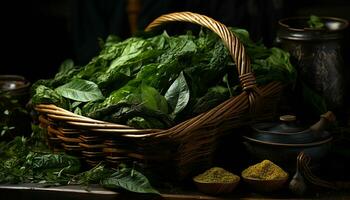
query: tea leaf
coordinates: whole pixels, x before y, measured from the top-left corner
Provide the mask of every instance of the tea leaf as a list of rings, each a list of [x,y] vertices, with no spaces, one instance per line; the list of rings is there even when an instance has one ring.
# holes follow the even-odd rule
[[[102,186],[107,188],[114,189],[124,189],[132,192],[141,193],[150,193],[159,194],[159,192],[153,188],[146,177],[142,174],[134,169],[127,168],[123,168],[114,173],[108,178],[101,181]]]
[[[307,22],[310,28],[320,29],[324,27],[325,25],[319,17],[315,15],[311,15],[308,21]]]
[[[55,89],[56,92],[66,98],[78,101],[84,102],[95,101],[100,99],[104,99],[104,97],[102,93],[96,84],[90,81],[85,80],[81,79],[75,79]]]
[[[185,78],[183,72],[181,72],[177,79],[174,81],[167,91],[165,95],[166,100],[168,101],[173,111],[171,115],[174,116],[178,113],[182,111],[187,105],[189,101],[190,97],[190,92]]]

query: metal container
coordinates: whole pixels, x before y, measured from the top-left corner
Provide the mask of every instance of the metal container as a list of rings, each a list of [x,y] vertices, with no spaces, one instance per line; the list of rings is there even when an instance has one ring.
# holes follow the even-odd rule
[[[293,17],[279,20],[279,29],[277,33],[277,41],[282,48],[290,53],[292,63],[297,69],[300,82],[301,81],[317,93],[324,98],[328,110],[340,110],[344,103],[345,83],[343,73],[342,39],[344,38],[343,32],[348,26],[348,21],[343,19],[330,17],[319,17],[324,24],[324,28],[309,28],[308,22],[309,18],[307,17]]]

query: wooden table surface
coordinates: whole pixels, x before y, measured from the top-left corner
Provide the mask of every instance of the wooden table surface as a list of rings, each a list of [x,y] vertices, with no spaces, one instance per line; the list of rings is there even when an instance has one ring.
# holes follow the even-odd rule
[[[148,199],[183,200],[217,200],[240,199],[313,199],[317,198],[330,199],[350,199],[350,191],[325,191],[319,192],[302,197],[293,196],[283,192],[272,194],[262,194],[250,192],[237,193],[233,192],[230,194],[223,196],[211,196],[196,192],[188,192],[179,193],[161,192],[161,195],[147,195],[131,193],[120,193],[102,188],[94,185],[88,187],[74,185],[54,187],[44,187],[37,184],[25,184],[11,185],[7,184],[5,185],[0,185],[0,199],[4,200],[7,199],[24,200],[35,199],[39,200],[43,199],[56,200],[60,199],[69,200],[80,200],[85,199],[89,200],[96,199],[100,200],[141,199]]]

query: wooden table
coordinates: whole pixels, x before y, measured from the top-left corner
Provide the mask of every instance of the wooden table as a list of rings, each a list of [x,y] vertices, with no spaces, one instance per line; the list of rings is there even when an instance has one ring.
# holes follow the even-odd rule
[[[7,185],[0,185],[0,199],[9,199],[24,200],[35,199],[39,200],[43,199],[56,200],[60,199],[69,200],[91,200],[95,199],[102,200],[111,200],[134,199],[136,200],[141,199],[145,200],[149,199],[182,200],[218,200],[241,199],[313,199],[317,198],[334,199],[350,199],[350,191],[332,192],[328,191],[317,192],[301,198],[282,192],[271,194],[261,194],[250,192],[233,193],[225,196],[210,196],[197,192],[186,191],[181,193],[167,192],[161,192],[161,195],[147,195],[131,193],[120,193],[104,189],[95,185],[89,186],[90,187],[74,185],[54,187],[44,187],[37,184],[25,184],[11,185],[5,184]]]

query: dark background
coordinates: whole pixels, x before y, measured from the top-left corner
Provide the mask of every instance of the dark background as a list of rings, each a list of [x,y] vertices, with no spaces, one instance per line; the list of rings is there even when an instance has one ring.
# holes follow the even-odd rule
[[[98,53],[98,45],[97,38],[105,39],[110,34],[115,34],[123,38],[131,37],[127,9],[128,0],[40,0],[22,1],[14,0],[1,7],[1,60],[0,74],[16,74],[23,75],[32,82],[38,79],[53,77],[62,61],[68,58],[73,59],[78,65],[85,65],[92,57]],[[307,16],[311,14],[344,18],[350,20],[350,1],[344,0],[311,0],[307,1],[295,0],[273,0],[269,1],[261,0],[205,0],[186,0],[182,1],[170,0],[140,0],[141,4],[138,25],[139,30],[144,29],[146,25],[159,15],[175,11],[191,11],[201,13],[211,17],[229,26],[234,26],[248,29],[254,40],[262,39],[267,46],[273,45],[277,29],[277,21],[282,18],[292,16]],[[349,46],[348,38],[345,46]]]
[[[126,38],[131,36],[127,10],[128,0],[39,0],[23,1],[13,0],[0,7],[1,39],[0,45],[1,49],[0,74],[15,74],[22,75],[32,82],[39,79],[52,78],[56,73],[61,62],[69,58],[73,59],[77,65],[85,65],[98,51],[98,38],[104,39],[110,34],[116,34],[122,38]],[[234,26],[247,29],[255,41],[261,40],[268,46],[274,45],[277,29],[278,20],[286,17],[297,16],[307,16],[312,15],[338,17],[350,20],[350,0],[310,0],[306,1],[296,0],[186,0],[140,0],[141,6],[137,25],[139,30],[143,30],[147,24],[160,15],[175,11],[192,11],[207,15],[219,21],[228,26]],[[344,45],[345,71],[345,78],[349,73],[350,37],[348,29],[345,35]],[[329,163],[334,165],[332,169],[341,177],[346,171],[349,176],[348,166],[338,164],[339,160],[344,161],[343,157],[334,157]],[[348,147],[345,141],[341,146]],[[231,139],[226,141],[236,141]],[[221,155],[226,155],[226,151]],[[236,152],[240,154],[241,150]]]

